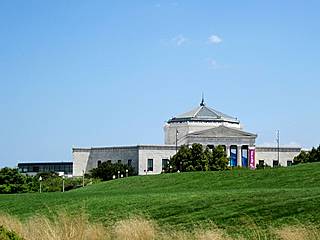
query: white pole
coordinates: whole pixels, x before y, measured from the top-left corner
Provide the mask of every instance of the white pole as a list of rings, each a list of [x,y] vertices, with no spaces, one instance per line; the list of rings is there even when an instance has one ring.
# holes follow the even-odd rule
[[[62,178],[63,182],[62,183],[63,186],[61,187],[63,188],[62,191],[63,192],[65,192],[65,181],[64,183],[65,179],[65,176],[63,174]]]
[[[42,182],[42,177],[40,175],[39,179],[40,183],[40,194],[42,191],[42,184],[41,180]]]

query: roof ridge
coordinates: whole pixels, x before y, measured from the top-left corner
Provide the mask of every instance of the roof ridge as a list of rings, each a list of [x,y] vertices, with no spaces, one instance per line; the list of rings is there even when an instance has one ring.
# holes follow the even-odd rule
[[[198,108],[198,109],[193,116],[193,117],[197,117],[196,116],[200,111],[203,107],[206,107],[203,105],[199,107]]]
[[[195,133],[197,134],[205,132],[211,130],[219,128],[225,128],[231,131],[238,133],[243,133],[251,135],[258,135],[253,133],[247,132],[239,129],[231,128],[233,127],[228,127],[224,125],[220,125],[220,126],[210,128],[198,131],[196,131],[189,134],[195,134]]]

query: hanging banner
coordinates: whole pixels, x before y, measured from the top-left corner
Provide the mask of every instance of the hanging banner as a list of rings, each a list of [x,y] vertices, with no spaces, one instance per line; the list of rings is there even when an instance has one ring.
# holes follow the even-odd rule
[[[249,164],[251,169],[255,169],[255,147],[249,147]]]
[[[244,148],[243,150],[242,148],[242,167],[243,167],[247,168],[248,166],[248,149]]]
[[[237,148],[232,146],[230,148],[230,166],[232,167],[236,167],[237,165]]]

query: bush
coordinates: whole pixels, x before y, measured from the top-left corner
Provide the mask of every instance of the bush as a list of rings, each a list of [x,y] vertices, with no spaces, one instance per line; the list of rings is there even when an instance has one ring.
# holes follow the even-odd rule
[[[128,170],[128,176],[130,176],[134,175],[134,171],[133,167],[124,164],[118,163],[103,162],[100,166],[91,170],[91,176],[94,178],[98,178],[104,181],[111,180],[113,179],[113,175],[114,176],[118,177],[118,171],[124,176],[126,176],[126,170]]]
[[[23,238],[19,237],[15,232],[11,231],[10,231],[6,229],[2,226],[0,226],[0,239],[3,240],[23,240]]]
[[[29,192],[33,185],[28,183],[32,182],[32,178],[25,176],[20,173],[19,173],[18,169],[5,167],[5,168],[0,169],[0,193],[20,193]]]

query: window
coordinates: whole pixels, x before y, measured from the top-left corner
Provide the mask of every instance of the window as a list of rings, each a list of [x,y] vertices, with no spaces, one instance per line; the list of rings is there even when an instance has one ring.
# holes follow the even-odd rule
[[[148,159],[147,166],[147,171],[153,171],[153,159]]]
[[[162,170],[166,169],[169,163],[169,160],[167,159],[162,159]]]
[[[292,166],[292,163],[294,163],[290,160],[287,161],[287,166]]]
[[[264,160],[259,160],[259,166],[262,167],[264,166]]]
[[[97,163],[98,168],[101,164],[101,160],[100,159]]]
[[[121,164],[121,160],[118,160],[118,163]]]
[[[60,171],[60,166],[58,165],[54,165],[54,171],[56,172]]]
[[[128,163],[127,164],[128,166],[132,166],[132,159],[128,159]]]
[[[273,167],[278,167],[279,166],[279,162],[277,160],[273,160]]]
[[[33,168],[33,172],[39,172],[39,167],[38,166],[34,166]]]

